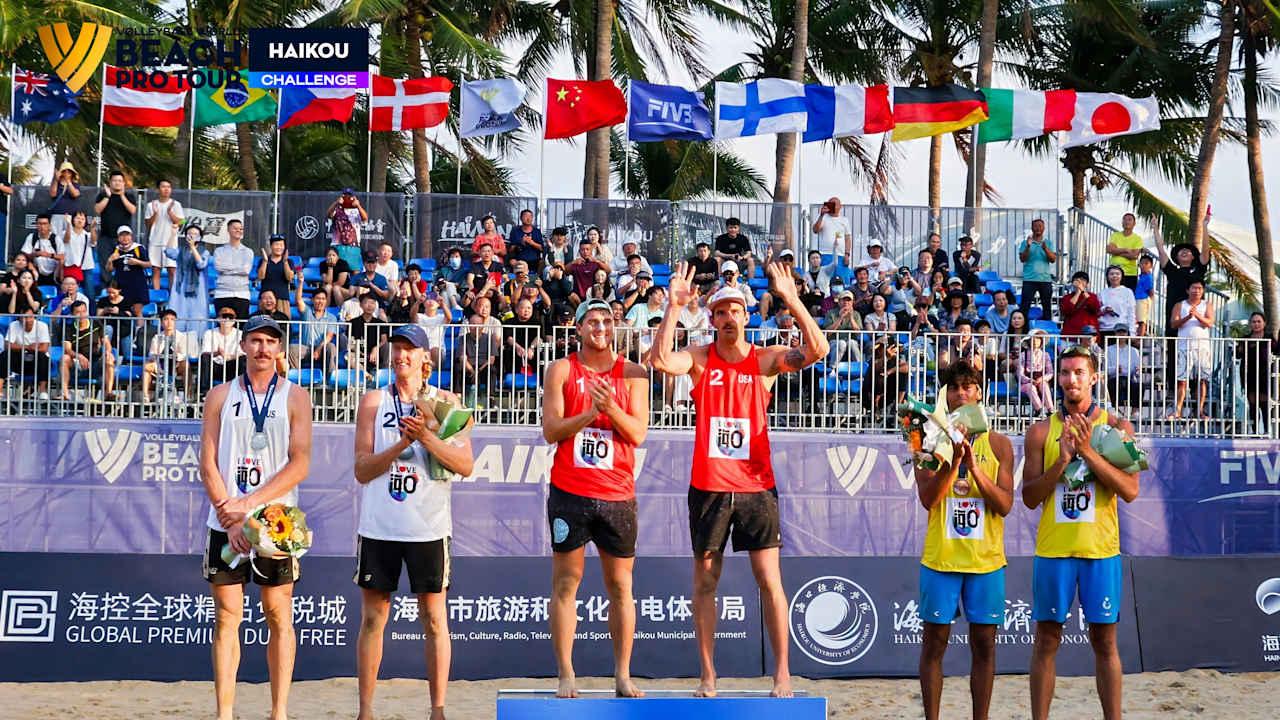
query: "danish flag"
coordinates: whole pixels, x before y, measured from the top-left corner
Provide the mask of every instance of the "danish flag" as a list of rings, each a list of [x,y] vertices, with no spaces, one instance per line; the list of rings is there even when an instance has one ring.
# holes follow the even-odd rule
[[[372,78],[371,89],[370,131],[396,131],[432,127],[444,121],[448,114],[450,94],[454,84],[446,78],[438,77],[411,79],[395,79],[374,74]]]

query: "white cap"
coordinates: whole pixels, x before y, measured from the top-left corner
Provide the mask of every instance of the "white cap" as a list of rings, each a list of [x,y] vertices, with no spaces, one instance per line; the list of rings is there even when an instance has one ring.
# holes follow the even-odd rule
[[[129,233],[131,236],[133,233],[133,229],[128,225],[122,225],[118,227],[116,232],[117,236],[123,233]]]
[[[723,273],[727,271],[732,271],[738,274],[739,270],[737,263],[732,260],[727,260],[722,263],[720,268],[720,272]]]
[[[883,246],[880,240],[875,238],[873,238],[868,241],[867,246],[868,248],[873,247],[879,247],[883,249]]]
[[[707,303],[708,310],[713,310],[715,306],[723,302],[730,301],[737,302],[742,305],[745,311],[747,304],[745,296],[741,291],[734,287],[726,286],[715,292],[710,298]]]

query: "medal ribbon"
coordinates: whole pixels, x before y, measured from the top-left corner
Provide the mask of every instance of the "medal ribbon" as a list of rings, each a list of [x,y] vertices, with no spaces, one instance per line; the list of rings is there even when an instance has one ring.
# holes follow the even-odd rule
[[[243,377],[244,384],[256,433],[263,433],[270,406],[279,376],[273,373],[267,389],[264,395],[264,401],[260,410],[254,392],[247,373]]]

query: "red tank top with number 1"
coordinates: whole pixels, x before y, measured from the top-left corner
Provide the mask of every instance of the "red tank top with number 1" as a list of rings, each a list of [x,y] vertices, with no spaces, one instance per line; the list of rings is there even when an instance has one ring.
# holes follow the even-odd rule
[[[589,425],[574,436],[558,443],[550,476],[551,483],[563,491],[581,496],[610,501],[630,500],[635,497],[634,460],[634,446],[618,434],[607,415],[599,414]],[[564,417],[571,417],[583,413],[591,406],[592,400],[587,388],[591,380],[603,378],[613,386],[614,401],[624,413],[630,411],[630,398],[624,374],[626,360],[620,356],[608,373],[597,373],[580,364],[578,352],[568,356],[570,370],[563,387]]]
[[[722,358],[713,343],[708,349],[708,362],[691,394],[697,411],[691,485],[700,490],[716,492],[761,492],[775,486],[771,462],[767,425],[767,409],[772,395],[765,387],[759,371],[758,354],[754,345],[741,362],[731,363]]]

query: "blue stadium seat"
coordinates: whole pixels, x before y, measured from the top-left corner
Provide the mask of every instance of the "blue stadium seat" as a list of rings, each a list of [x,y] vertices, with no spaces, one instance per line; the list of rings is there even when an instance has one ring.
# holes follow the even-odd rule
[[[1043,318],[1043,309],[1038,305],[1029,308],[1028,313],[1028,320],[1038,320]]]
[[[145,304],[143,308],[143,317],[152,317],[156,315],[158,311],[156,303],[152,302],[151,303]]]
[[[769,282],[767,278],[757,276],[752,278],[749,282],[749,285],[752,289],[759,290],[767,289]],[[757,266],[757,272],[759,269]]]
[[[1001,277],[998,272],[990,270],[986,270],[978,272],[978,279],[980,283],[985,284],[990,288],[990,283],[1001,281]]]
[[[299,268],[304,266],[303,259],[300,255],[288,255],[288,260],[290,264],[295,270]]]
[[[1009,384],[1003,381],[999,381],[990,383],[987,390],[987,398],[1005,399],[1014,395],[1010,388]]]
[[[993,297],[989,294],[977,294],[973,296],[973,303],[978,306],[989,306],[993,304]]]
[[[59,287],[52,285],[42,285],[37,287],[40,293],[47,299],[51,299],[59,294]]]
[[[149,293],[149,299],[152,304],[166,304],[169,298],[170,294],[167,289],[163,289],[157,290],[153,289],[148,291]]]
[[[746,328],[759,328],[762,324],[762,320],[759,314],[755,313],[750,315]]]
[[[821,391],[826,394],[834,394],[847,389],[848,383],[839,381],[836,377],[824,377],[819,381],[818,386]]]
[[[428,273],[437,269],[437,263],[436,259],[428,257],[422,257],[418,258],[412,258],[410,261],[411,264],[417,264],[423,272],[424,276]]]
[[[383,388],[390,384],[394,379],[393,371],[389,368],[382,368],[377,371],[375,382],[376,387]]]
[[[836,367],[837,376],[843,379],[862,377],[865,371],[865,364],[861,362],[849,361],[838,363]]]
[[[669,276],[671,273],[671,266],[668,264],[656,264],[651,264],[651,268],[655,276],[660,275],[665,275]]]
[[[322,385],[325,381],[325,374],[323,369],[315,368],[299,368],[289,370],[287,377],[289,381],[304,387],[309,387],[315,385]]]
[[[452,322],[459,323],[463,321],[463,311],[460,309],[454,309],[452,316]]]
[[[1037,320],[1030,320],[1030,327],[1033,329],[1040,329],[1050,334],[1055,335],[1060,332],[1060,328],[1057,322],[1050,320],[1037,319]]]
[[[526,390],[536,388],[538,384],[536,375],[528,375],[521,373],[506,374],[503,383],[503,387],[507,389]]]
[[[997,291],[1003,291],[1010,292],[1014,289],[1012,283],[1005,281],[998,280],[985,283],[987,291],[993,293]]]
[[[116,367],[116,379],[122,381],[137,381],[141,379],[143,374],[143,368],[137,365],[123,364]]]
[[[436,387],[447,388],[450,386],[451,377],[451,373],[447,371],[437,371],[432,373],[428,381],[432,385]]]
[[[339,389],[346,389],[350,387],[359,387],[363,379],[364,371],[359,369],[334,370],[330,377],[330,384]]]

